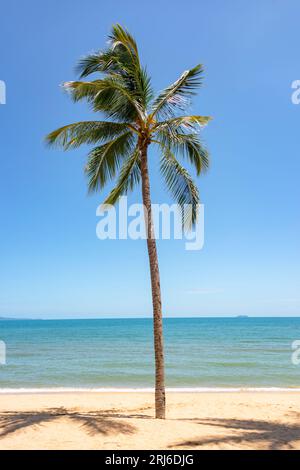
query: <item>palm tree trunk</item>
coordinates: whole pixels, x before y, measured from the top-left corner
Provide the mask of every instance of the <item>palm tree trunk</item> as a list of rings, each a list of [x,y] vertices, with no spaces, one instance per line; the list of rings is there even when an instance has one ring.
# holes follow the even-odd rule
[[[164,371],[163,327],[162,322],[161,290],[160,289],[160,276],[159,272],[157,251],[152,216],[150,189],[147,155],[147,149],[148,143],[141,144],[141,166],[142,188],[143,203],[145,210],[145,221],[147,233],[147,244],[150,268],[152,293],[153,313],[154,337],[155,365],[155,417],[161,419],[165,419],[165,394]]]

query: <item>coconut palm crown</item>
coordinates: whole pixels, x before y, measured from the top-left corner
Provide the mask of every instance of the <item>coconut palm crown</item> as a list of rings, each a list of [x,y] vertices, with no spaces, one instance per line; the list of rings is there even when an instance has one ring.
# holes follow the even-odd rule
[[[136,42],[129,32],[117,24],[113,26],[109,41],[109,46],[105,51],[91,54],[81,60],[78,66],[81,80],[95,73],[101,73],[100,78],[90,81],[78,81],[66,82],[63,86],[70,94],[74,101],[86,100],[95,112],[101,112],[108,120],[78,122],[61,127],[48,135],[47,140],[49,144],[57,144],[65,150],[73,149],[83,144],[92,144],[96,145],[90,152],[85,170],[88,178],[89,191],[93,192],[102,189],[109,180],[118,176],[116,185],[105,200],[104,204],[115,204],[120,196],[129,193],[141,180],[140,151],[143,145],[156,144],[160,151],[160,170],[167,187],[176,201],[182,209],[187,208],[184,222],[189,226],[195,223],[197,215],[197,205],[199,201],[199,192],[189,173],[179,161],[180,157],[187,159],[194,167],[198,175],[209,167],[209,156],[199,137],[200,128],[208,123],[211,117],[195,115],[181,115],[189,103],[191,97],[202,82],[203,66],[200,64],[185,72],[174,82],[154,97],[149,76],[145,68],[141,65]]]

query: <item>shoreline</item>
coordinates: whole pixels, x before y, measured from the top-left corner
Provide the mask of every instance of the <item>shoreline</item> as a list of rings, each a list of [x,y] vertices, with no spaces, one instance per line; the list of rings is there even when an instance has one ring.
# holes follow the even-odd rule
[[[135,388],[131,387],[99,387],[95,388],[73,387],[42,387],[30,388],[23,387],[19,388],[0,388],[0,395],[22,394],[26,395],[31,394],[69,394],[86,393],[90,394],[107,393],[154,393],[154,387],[148,387]],[[296,393],[300,393],[300,387],[166,387],[166,393],[227,393],[290,393],[288,392]]]

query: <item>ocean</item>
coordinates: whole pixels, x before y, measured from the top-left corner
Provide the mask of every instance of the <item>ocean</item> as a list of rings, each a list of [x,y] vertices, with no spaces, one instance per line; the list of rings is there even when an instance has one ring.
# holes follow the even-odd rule
[[[63,389],[75,390],[84,389],[147,389],[153,387],[154,379],[152,325],[151,319],[101,319],[93,320],[0,320],[0,339],[6,343],[6,365],[0,365],[0,393],[5,391]],[[203,390],[208,389],[255,388],[300,388],[300,366],[292,363],[292,342],[300,338],[300,318],[238,318],[169,318],[164,320],[166,371],[166,385],[171,389]]]

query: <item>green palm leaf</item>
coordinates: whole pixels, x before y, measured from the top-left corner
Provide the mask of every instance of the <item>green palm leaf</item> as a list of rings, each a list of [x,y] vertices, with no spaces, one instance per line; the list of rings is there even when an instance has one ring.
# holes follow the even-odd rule
[[[120,165],[120,161],[126,158],[131,153],[136,140],[133,136],[131,132],[127,132],[104,144],[93,149],[88,156],[88,160],[85,171],[88,177],[88,187],[90,192],[93,192],[103,188],[109,179],[111,179],[115,176],[116,172]]]
[[[145,68],[141,67],[136,42],[129,32],[117,24],[113,28],[112,33],[109,38],[110,49],[106,51],[92,54],[82,59],[77,68],[82,79],[94,72],[101,72],[110,76],[110,78],[115,77],[122,81],[122,85],[131,93],[135,95],[135,98],[140,105],[147,106],[152,98],[153,94],[150,82],[150,77],[148,76]]]
[[[195,67],[184,72],[178,80],[162,91],[154,101],[152,109],[152,116],[161,115],[168,117],[173,117],[176,111],[185,109],[188,102],[187,98],[195,94],[195,89],[202,85],[203,66],[200,64]]]
[[[198,176],[209,168],[209,152],[202,143],[198,135],[196,134],[187,134],[176,132],[171,133],[166,130],[163,130],[158,133],[160,140],[164,147],[166,147],[173,151],[176,155],[181,156],[188,159],[193,166],[196,170]]]
[[[162,130],[166,130],[171,133],[181,129],[182,132],[186,131],[198,133],[199,132],[199,128],[201,128],[208,124],[208,123],[212,118],[209,116],[203,116],[191,115],[189,116],[181,116],[159,122],[153,126],[153,132]]]
[[[119,78],[113,77],[88,82],[82,82],[78,81],[68,82],[64,84],[65,89],[70,93],[75,102],[85,99],[91,104],[94,111],[102,111],[109,117],[115,119],[130,121],[134,120],[138,118],[143,119],[143,111],[139,103],[134,94],[129,92]]]
[[[181,166],[171,151],[167,147],[163,147],[163,155],[160,168],[168,189],[174,198],[180,206],[183,224],[186,229],[190,229],[196,222],[198,210],[198,204],[200,203],[199,192],[187,170]]]
[[[54,131],[47,136],[46,140],[49,145],[54,145],[62,147],[65,151],[71,148],[76,148],[83,144],[87,144],[98,143],[117,136],[132,127],[127,123],[121,123],[105,121],[83,121],[64,126]]]
[[[126,194],[134,189],[135,185],[137,185],[140,181],[141,176],[140,163],[140,154],[138,148],[136,148],[132,155],[127,158],[122,167],[120,173],[119,178],[115,187],[106,199],[104,204],[109,204],[114,205],[117,201],[121,195]]]
[[[109,35],[109,39],[110,45],[112,50],[116,50],[118,48],[124,49],[132,56],[133,60],[139,62],[139,57],[137,45],[135,40],[128,30],[124,28],[119,24],[113,25],[111,34]]]

